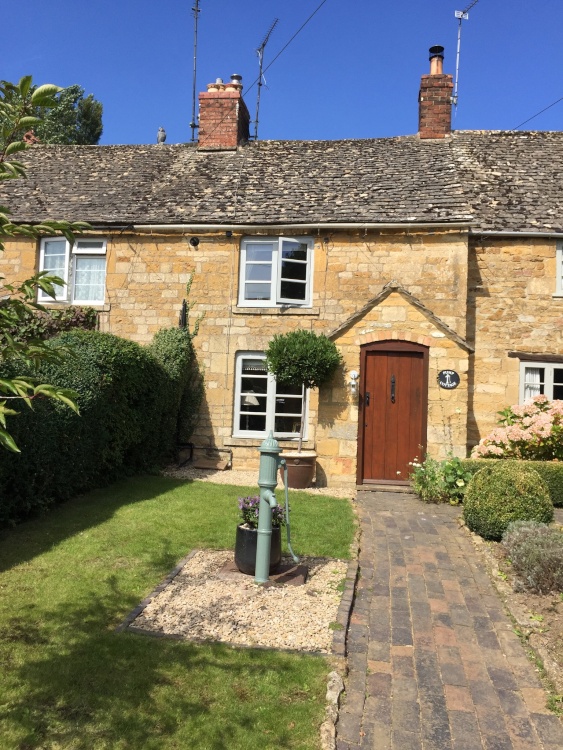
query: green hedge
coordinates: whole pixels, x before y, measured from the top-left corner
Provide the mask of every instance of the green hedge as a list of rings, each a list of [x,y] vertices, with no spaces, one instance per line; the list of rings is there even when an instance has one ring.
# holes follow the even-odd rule
[[[554,507],[563,507],[563,462],[539,461],[529,461],[510,459],[464,459],[462,463],[472,475],[486,466],[492,466],[499,463],[506,463],[517,464],[535,469],[548,486]]]
[[[21,405],[19,415],[10,420],[10,428],[22,453],[0,452],[0,524],[13,523],[84,491],[103,485],[120,477],[149,470],[161,465],[173,455],[179,430],[178,421],[182,400],[190,389],[189,378],[193,365],[193,353],[190,334],[186,330],[175,329],[158,333],[151,347],[145,347],[113,335],[92,331],[65,332],[53,340],[54,345],[63,345],[69,352],[62,362],[41,367],[40,378],[46,382],[77,391],[80,417],[62,404],[45,399],[35,402],[33,410]]]

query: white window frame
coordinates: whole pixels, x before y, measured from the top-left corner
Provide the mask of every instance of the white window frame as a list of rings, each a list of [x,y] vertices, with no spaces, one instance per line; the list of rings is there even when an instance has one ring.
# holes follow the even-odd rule
[[[254,236],[245,238],[241,242],[238,307],[280,307],[287,306],[307,308],[311,306],[312,288],[312,276],[314,239],[306,237],[291,237],[287,236],[271,237]],[[272,272],[270,282],[270,298],[261,300],[245,299],[246,284],[247,248],[255,244],[272,244]],[[284,242],[295,242],[307,244],[307,260],[302,262],[306,264],[305,299],[299,300],[282,297],[281,292],[282,278],[281,274],[282,264],[282,251]]]
[[[525,398],[526,374],[526,369],[544,369],[543,394],[549,400],[553,400],[554,374],[554,369],[563,369],[563,363],[551,362],[543,362],[537,361],[525,360],[520,362],[520,384],[519,403],[523,404],[530,400],[532,397]]]
[[[93,258],[103,256],[107,259],[107,239],[77,239],[72,245],[65,238],[55,237],[42,238],[40,243],[39,264],[39,272],[45,271],[45,246],[47,242],[53,242],[64,243],[65,251],[65,261],[64,272],[60,277],[65,283],[64,288],[53,297],[42,290],[38,289],[38,302],[61,302],[82,305],[103,305],[105,301],[105,282],[107,271],[107,262],[104,274],[104,298],[91,300],[75,300],[75,281],[77,266],[77,258]]]
[[[563,242],[559,241],[556,245],[556,283],[555,296],[563,297]]]
[[[266,403],[266,425],[264,431],[248,430],[240,430],[240,421],[245,412],[241,412],[240,406],[241,402],[242,380],[242,364],[244,359],[259,359],[265,361],[266,357],[263,351],[243,351],[236,354],[235,373],[235,384],[233,438],[239,438],[264,439],[272,431],[276,438],[287,440],[298,440],[300,432],[278,432],[274,431],[277,390],[276,378],[269,372],[266,377],[267,384]],[[307,440],[308,424],[308,390],[303,395],[305,402],[304,433],[303,440]],[[296,419],[301,420],[299,415]]]

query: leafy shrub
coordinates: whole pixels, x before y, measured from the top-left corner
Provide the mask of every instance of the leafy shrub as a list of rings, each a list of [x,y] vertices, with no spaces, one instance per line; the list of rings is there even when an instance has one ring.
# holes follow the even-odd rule
[[[411,464],[413,468],[410,478],[414,489],[424,502],[433,503],[441,503],[448,502],[455,505],[462,501],[472,474],[465,468],[464,463],[458,458],[452,456],[440,462],[428,456],[422,464],[415,461]]]
[[[67,306],[61,309],[26,310],[22,313],[17,325],[7,330],[8,335],[16,342],[28,342],[34,340],[43,340],[51,338],[63,332],[76,329],[89,330],[95,330],[97,326],[98,314],[95,309],[88,307]]]
[[[563,400],[550,401],[543,395],[538,395],[523,405],[512,406],[500,412],[499,426],[479,442],[472,452],[471,458],[514,458],[534,460],[563,460]]]
[[[559,529],[542,524],[529,521],[517,521],[509,525],[502,538],[502,543],[511,562],[512,568],[517,578],[515,588],[529,590],[535,593],[546,594],[552,591],[563,591],[563,532]]]
[[[547,486],[535,470],[521,466],[517,463],[503,462],[479,470],[470,480],[464,500],[463,515],[469,529],[486,539],[499,540],[511,521],[532,520],[548,523],[553,520],[553,507]]]
[[[517,461],[513,459],[464,459],[462,463],[465,470],[471,476],[484,467],[488,465],[494,465],[502,461],[511,462],[523,466],[535,469],[548,486],[553,505],[556,507],[563,507],[563,462],[553,461]]]
[[[190,369],[193,352],[185,333],[159,335],[153,349],[112,335],[93,331],[76,331],[62,334],[53,341],[53,346],[64,345],[70,353],[64,361],[43,365],[40,375],[55,385],[72,389],[78,393],[79,416],[57,403],[49,400],[36,400],[33,410],[25,410],[13,420],[13,432],[22,454],[0,453],[0,524],[11,523],[60,501],[123,476],[150,470],[170,457],[175,445],[179,407],[185,391],[185,374]]]

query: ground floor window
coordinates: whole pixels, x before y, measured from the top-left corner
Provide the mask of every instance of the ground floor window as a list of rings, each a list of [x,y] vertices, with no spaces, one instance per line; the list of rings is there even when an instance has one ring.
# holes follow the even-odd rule
[[[520,402],[523,403],[539,395],[544,395],[550,400],[563,400],[563,363],[521,362],[520,367]]]
[[[273,376],[266,369],[265,355],[261,352],[242,352],[237,355],[236,362],[235,406],[233,437],[267,437],[271,430],[277,438],[291,438],[299,436],[304,393],[301,386],[294,387],[278,384]]]

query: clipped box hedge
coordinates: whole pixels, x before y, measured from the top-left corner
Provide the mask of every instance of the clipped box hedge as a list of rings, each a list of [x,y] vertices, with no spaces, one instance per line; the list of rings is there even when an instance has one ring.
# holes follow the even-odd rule
[[[110,334],[93,331],[65,332],[52,341],[69,351],[62,361],[42,366],[39,375],[42,381],[77,391],[80,416],[62,404],[48,399],[36,400],[31,410],[22,404],[17,415],[10,419],[9,428],[21,450],[19,454],[0,450],[0,525],[18,522],[27,516],[45,510],[54,504],[124,476],[148,471],[160,466],[173,455],[180,430],[179,419],[183,404],[190,393],[194,357],[190,334],[182,329],[159,331],[150,347],[146,347]]]
[[[548,487],[554,507],[563,507],[563,462],[551,461],[531,461],[511,459],[464,459],[462,462],[465,468],[473,474],[486,466],[491,466],[501,463],[517,464],[535,469]]]

